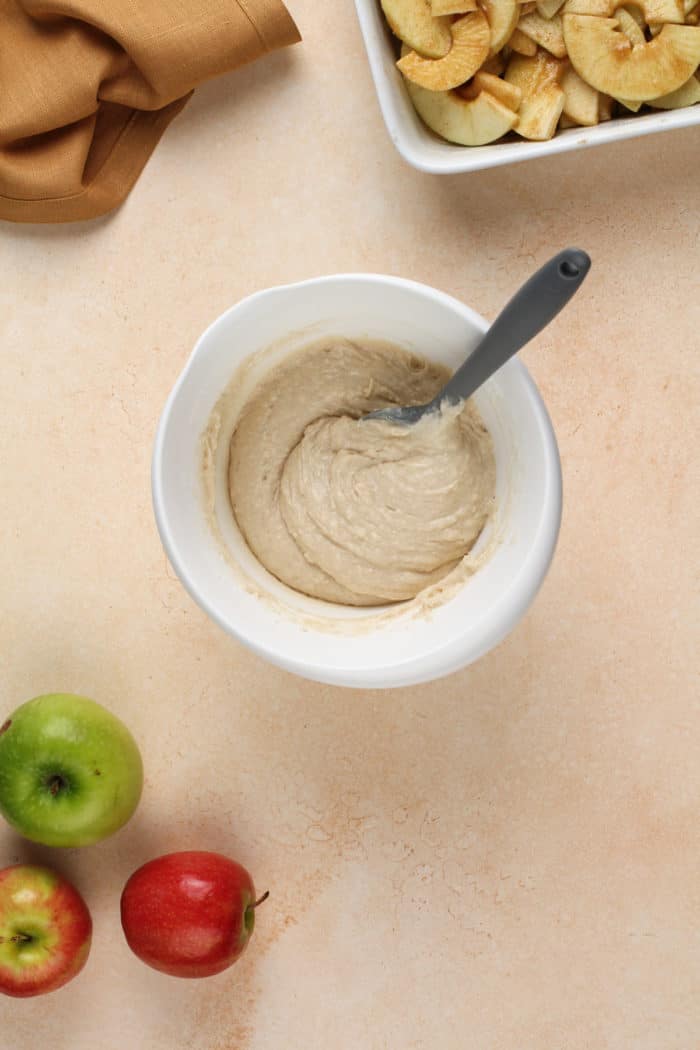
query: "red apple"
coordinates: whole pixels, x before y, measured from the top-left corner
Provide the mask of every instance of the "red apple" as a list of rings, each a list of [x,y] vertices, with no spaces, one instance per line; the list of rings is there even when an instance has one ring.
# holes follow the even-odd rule
[[[90,950],[92,927],[90,914],[82,898],[70,883],[47,867],[19,864],[0,870],[0,992],[15,997],[29,997],[53,991],[64,985],[79,973],[86,961]]]
[[[121,919],[127,942],[135,954],[148,965],[173,976],[196,978],[210,976],[228,968],[242,953],[253,931],[256,907],[267,897],[267,892],[257,901],[251,876],[240,864],[220,854],[203,851],[187,851],[164,855],[146,863],[129,877],[121,897]]]

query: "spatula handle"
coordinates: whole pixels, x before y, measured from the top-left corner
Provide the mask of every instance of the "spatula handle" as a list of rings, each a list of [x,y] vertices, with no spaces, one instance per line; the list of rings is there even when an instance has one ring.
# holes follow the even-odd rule
[[[583,250],[568,248],[557,254],[529,279],[508,303],[491,326],[481,342],[452,377],[440,395],[440,402],[447,400],[454,403],[466,399],[512,356],[524,346],[556,316],[580,287],[590,268],[591,260]]]

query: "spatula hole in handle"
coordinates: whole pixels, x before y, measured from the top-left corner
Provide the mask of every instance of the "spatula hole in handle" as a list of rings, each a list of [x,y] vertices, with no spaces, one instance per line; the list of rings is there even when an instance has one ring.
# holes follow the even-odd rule
[[[573,279],[578,277],[580,273],[579,268],[571,260],[565,259],[559,264],[559,272],[561,276],[567,279]]]

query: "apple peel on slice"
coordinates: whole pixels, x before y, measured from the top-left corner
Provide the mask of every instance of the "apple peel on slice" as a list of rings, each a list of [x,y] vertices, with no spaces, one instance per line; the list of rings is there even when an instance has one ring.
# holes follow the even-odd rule
[[[489,25],[486,17],[481,10],[462,16],[451,25],[452,45],[447,55],[439,59],[426,59],[413,50],[402,56],[397,63],[398,68],[408,80],[431,91],[447,91],[460,85],[472,77],[488,56],[490,37]]]
[[[670,110],[694,105],[700,102],[700,82],[695,74],[688,81],[675,91],[655,99],[649,100],[647,104],[652,107],[658,109]]]
[[[700,61],[700,28],[666,23],[658,36],[642,45],[633,48],[625,34],[620,31],[618,20],[566,13],[563,18],[564,36],[570,60],[579,75],[593,87],[616,98],[642,102],[665,95],[682,86],[694,72]]]
[[[545,49],[558,58],[564,58],[567,52],[563,34],[561,16],[555,15],[551,18],[544,18],[536,12],[531,14],[521,17],[517,27],[519,31],[528,36],[537,44]]]
[[[566,64],[542,49],[533,57],[514,54],[511,58],[505,76],[507,82],[519,88],[522,94],[522,99],[518,114],[518,124],[515,129],[518,134],[525,138],[536,141],[542,141],[552,138],[563,111],[564,101],[564,93],[559,84]]]
[[[443,138],[458,145],[473,146],[484,145],[499,139],[517,124],[518,115],[485,91],[481,91],[474,99],[464,99],[454,91],[434,92],[426,89],[415,83],[407,81],[406,86],[415,109],[426,125]]]
[[[449,17],[438,18],[434,17],[428,0],[381,0],[381,4],[387,23],[394,34],[413,50],[429,58],[438,59],[448,54],[452,44],[451,21]]]

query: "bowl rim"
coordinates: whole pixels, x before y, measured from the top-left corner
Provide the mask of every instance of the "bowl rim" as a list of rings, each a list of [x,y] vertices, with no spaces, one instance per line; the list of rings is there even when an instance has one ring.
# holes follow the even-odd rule
[[[250,634],[224,617],[195,580],[173,534],[164,491],[163,460],[172,410],[180,395],[200,351],[218,328],[226,325],[231,315],[260,299],[276,294],[294,292],[304,287],[367,282],[410,290],[430,297],[459,312],[476,327],[485,332],[489,323],[465,303],[429,285],[402,277],[364,272],[319,276],[262,289],[242,298],[217,316],[200,335],[172,388],[161,413],[155,436],[151,465],[151,492],[155,520],[164,550],[182,585],[193,600],[220,628],[270,663],[306,678],[330,684],[360,688],[393,688],[437,679],[451,673],[481,657],[507,636],[529,606],[543,583],[555,552],[562,516],[562,478],[560,457],[552,423],[539,390],[523,363],[514,357],[506,366],[516,370],[535,415],[544,459],[545,492],[533,542],[513,579],[492,604],[490,621],[476,623],[471,630],[427,654],[411,655],[383,666],[344,666],[295,658],[288,653],[281,653],[257,633]]]
[[[405,90],[398,81],[392,82],[382,65],[381,48],[375,21],[380,0],[355,0],[355,7],[381,113],[390,138],[402,158],[415,169],[430,174],[460,174],[550,156],[670,130],[675,130],[700,124],[700,104],[679,109],[618,118],[590,127],[573,128],[558,132],[552,139],[545,141],[496,142],[479,146],[459,146],[440,139],[419,121],[419,143],[411,143],[402,129],[399,111],[402,105],[398,95]],[[406,96],[406,105],[412,105]]]

